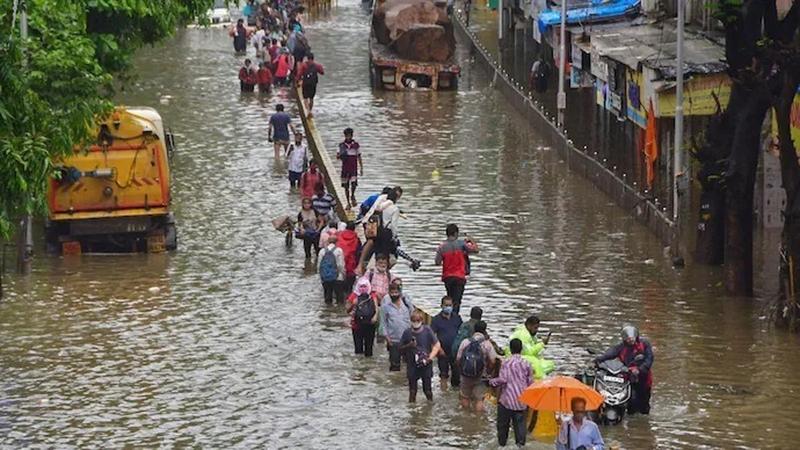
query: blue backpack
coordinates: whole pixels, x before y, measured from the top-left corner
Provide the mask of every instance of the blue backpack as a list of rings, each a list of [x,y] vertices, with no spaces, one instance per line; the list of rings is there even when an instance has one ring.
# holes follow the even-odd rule
[[[368,213],[370,209],[371,209],[375,202],[381,194],[377,193],[379,194],[374,194],[368,197],[361,203],[360,208],[360,212],[359,216],[362,217]]]
[[[321,261],[319,271],[320,277],[322,282],[329,282],[336,281],[338,276],[338,269],[337,265],[336,258],[334,251],[326,249]]]
[[[484,360],[481,345],[484,339],[480,339],[471,338],[467,346],[462,353],[460,364],[459,363],[462,377],[477,378],[482,375],[484,368]]]

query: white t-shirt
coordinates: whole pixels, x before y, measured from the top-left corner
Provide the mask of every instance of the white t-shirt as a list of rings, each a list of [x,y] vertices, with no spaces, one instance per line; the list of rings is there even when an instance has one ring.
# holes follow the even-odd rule
[[[264,30],[263,29],[259,29],[255,34],[252,41],[256,51],[261,51],[263,47],[263,40],[266,36],[266,34]]]
[[[303,172],[303,168],[304,162],[307,158],[307,152],[306,145],[302,143],[298,145],[292,142],[289,147],[290,152],[288,163],[288,170],[294,172]]]

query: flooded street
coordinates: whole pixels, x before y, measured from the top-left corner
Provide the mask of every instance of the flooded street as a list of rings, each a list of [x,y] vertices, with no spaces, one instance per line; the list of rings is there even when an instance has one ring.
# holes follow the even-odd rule
[[[154,105],[177,135],[178,150],[173,163],[173,204],[178,226],[179,250],[171,254],[55,258],[38,253],[32,277],[6,276],[6,297],[0,304],[0,447],[11,447],[404,448],[496,448],[493,414],[480,416],[458,410],[456,393],[434,389],[435,402],[408,406],[404,374],[389,373],[386,352],[380,347],[373,362],[352,356],[352,336],[342,307],[324,305],[318,276],[303,263],[302,244],[287,249],[269,220],[298,211],[298,194],[289,193],[284,164],[273,159],[265,124],[276,103],[295,105],[287,90],[264,97],[240,94],[236,75],[240,62],[224,29],[189,29],[163,45],[141,51],[136,60],[138,80],[118,97],[127,105]],[[770,329],[763,316],[768,290],[755,301],[725,298],[715,269],[674,272],[655,237],[586,181],[570,172],[470,62],[466,44],[458,47],[463,73],[458,92],[373,92],[369,86],[367,44],[369,17],[358,2],[344,0],[306,27],[316,60],[325,66],[313,112],[329,150],[341,139],[342,129],[351,125],[364,153],[365,170],[357,195],[361,199],[388,184],[403,186],[401,236],[405,249],[426,264],[415,274],[404,266],[395,270],[418,305],[435,312],[444,290],[432,260],[446,223],[455,222],[481,245],[481,254],[474,258],[462,310],[480,304],[491,335],[504,346],[513,328],[534,312],[554,334],[547,352],[562,373],[572,374],[590,360],[584,348],[600,349],[617,340],[620,324],[634,321],[655,346],[655,383],[651,416],[633,417],[620,426],[602,429],[607,443],[617,440],[626,448],[787,448],[797,445],[796,417],[800,411],[800,358],[795,337]],[[530,443],[527,448],[552,448],[552,444]]]

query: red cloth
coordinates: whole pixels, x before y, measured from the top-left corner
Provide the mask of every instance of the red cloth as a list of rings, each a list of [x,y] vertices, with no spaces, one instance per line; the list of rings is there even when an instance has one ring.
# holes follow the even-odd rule
[[[256,73],[252,68],[248,69],[244,67],[242,67],[239,72],[239,80],[247,84],[251,84],[253,85],[257,84],[257,77]]]
[[[312,173],[310,169],[309,171],[305,172],[301,178],[301,192],[302,198],[311,198],[315,195],[314,189],[317,183],[324,180],[323,176],[318,170]]]
[[[633,346],[623,345],[623,346],[618,357],[625,365],[627,361],[633,361],[636,355],[645,353],[645,345],[641,340],[637,340]],[[647,370],[646,378],[644,381],[646,387],[651,388],[653,384],[653,378],[652,369]],[[634,363],[629,365],[629,369],[638,368],[638,366]]]
[[[342,249],[344,255],[346,275],[351,277],[355,275],[355,269],[358,263],[357,255],[358,249],[361,243],[356,232],[352,230],[344,230],[338,234],[337,246]]]
[[[299,65],[296,80],[302,80],[302,77],[305,72],[312,65],[316,66],[318,74],[324,75],[324,69],[322,65],[318,63],[310,61],[307,61]]]
[[[257,75],[258,84],[267,84],[267,85],[272,83],[272,73],[267,67],[263,67],[258,70]]]
[[[283,78],[287,77],[290,69],[289,58],[288,54],[281,54],[277,60],[275,74],[276,77]]]

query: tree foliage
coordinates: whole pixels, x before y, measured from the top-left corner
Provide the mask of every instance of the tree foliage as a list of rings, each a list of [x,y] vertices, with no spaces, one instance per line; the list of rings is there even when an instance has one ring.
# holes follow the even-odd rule
[[[95,118],[111,109],[112,79],[129,72],[133,54],[141,46],[157,42],[171,35],[178,26],[198,18],[211,6],[212,0],[26,0],[0,0],[0,238],[8,238],[12,231],[15,218],[26,212],[41,213],[45,211],[46,184],[53,171],[52,158],[68,153],[76,144],[85,140]],[[24,7],[28,14],[29,34],[27,39],[22,39],[19,29],[20,11]]]

